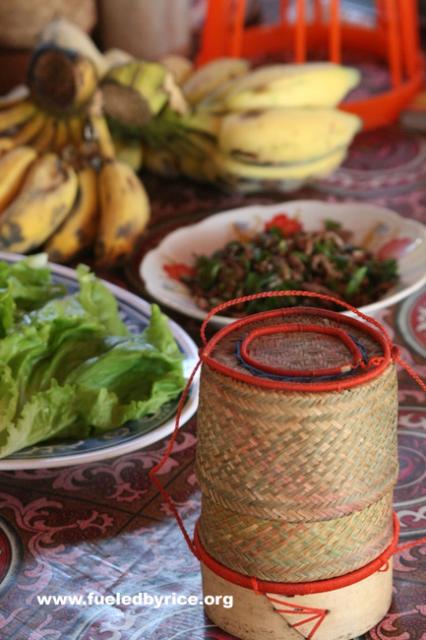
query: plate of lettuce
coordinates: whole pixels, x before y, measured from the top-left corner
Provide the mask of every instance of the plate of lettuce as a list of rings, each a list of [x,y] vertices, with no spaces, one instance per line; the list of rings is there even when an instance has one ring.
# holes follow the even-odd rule
[[[92,462],[128,453],[147,446],[170,434],[173,429],[178,401],[198,356],[196,345],[186,332],[161,312],[159,308],[116,286],[99,279],[83,264],[75,270],[48,263],[45,254],[29,257],[0,253],[0,470],[12,470],[56,467]],[[192,385],[182,413],[182,425],[196,412],[198,398],[198,377]]]

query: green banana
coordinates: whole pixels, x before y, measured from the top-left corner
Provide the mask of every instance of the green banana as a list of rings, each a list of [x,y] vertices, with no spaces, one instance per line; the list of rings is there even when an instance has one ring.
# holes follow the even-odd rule
[[[220,131],[223,118],[219,115],[201,111],[195,111],[190,114],[181,118],[179,122],[185,129],[203,134],[216,139]]]
[[[140,170],[143,164],[143,149],[139,140],[121,139],[115,138],[113,142],[114,146],[114,154],[117,159],[118,160],[128,165],[136,172]]]
[[[102,92],[105,110],[106,114],[122,126],[135,129],[141,128],[164,107],[168,104],[170,97],[170,90],[168,86],[171,76],[170,72],[161,64],[134,60],[125,64],[111,68],[104,78],[102,84]]]

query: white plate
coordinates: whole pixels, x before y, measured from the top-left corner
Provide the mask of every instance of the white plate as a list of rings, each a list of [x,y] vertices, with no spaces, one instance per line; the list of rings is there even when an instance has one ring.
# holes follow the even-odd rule
[[[17,470],[58,467],[93,462],[129,453],[148,446],[162,439],[173,431],[175,423],[176,402],[163,406],[156,415],[138,421],[134,421],[101,436],[78,441],[66,441],[58,443],[32,446],[0,460],[0,470]],[[118,302],[121,315],[131,331],[140,332],[149,323],[150,305],[142,299],[113,284],[103,281],[106,286],[113,292]],[[198,359],[198,350],[196,344],[178,324],[169,319],[170,327],[178,345],[184,356],[183,366],[185,377],[187,380]],[[70,293],[78,289],[75,270],[50,263],[54,281],[65,285]],[[191,387],[181,418],[181,426],[194,415],[198,404],[198,376]],[[25,257],[0,252],[0,260],[14,262]]]
[[[158,247],[146,254],[140,266],[140,274],[150,295],[166,305],[193,318],[204,319],[207,314],[194,303],[187,287],[168,276],[163,265],[177,263],[193,264],[195,254],[211,254],[236,236],[236,226],[242,230],[261,230],[265,222],[278,213],[285,213],[291,217],[296,216],[308,231],[320,229],[323,219],[330,219],[341,223],[344,228],[353,232],[354,243],[376,252],[389,242],[402,240],[405,246],[391,256],[398,259],[400,281],[382,299],[361,308],[363,312],[372,313],[396,303],[409,295],[426,283],[426,227],[418,222],[404,218],[392,211],[375,205],[360,203],[329,203],[320,201],[309,200],[286,202],[274,205],[256,205],[222,212],[211,216],[196,224],[184,227],[171,233],[162,240]],[[232,318],[224,316],[215,316],[214,321],[221,325],[231,322]]]

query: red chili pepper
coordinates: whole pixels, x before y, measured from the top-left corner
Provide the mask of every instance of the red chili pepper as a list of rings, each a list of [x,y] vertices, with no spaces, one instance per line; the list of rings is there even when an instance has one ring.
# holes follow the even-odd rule
[[[195,274],[195,270],[191,267],[185,264],[181,263],[177,263],[173,264],[169,264],[163,265],[164,271],[168,274],[170,278],[180,281],[185,277],[193,277]]]
[[[377,257],[382,260],[389,259],[395,259],[400,258],[406,254],[413,245],[413,239],[409,238],[396,238],[389,241],[382,246],[377,253]]]
[[[291,218],[285,214],[277,214],[269,221],[265,225],[265,230],[269,230],[273,228],[276,228],[280,230],[284,237],[288,237],[302,230],[302,225],[297,219]]]

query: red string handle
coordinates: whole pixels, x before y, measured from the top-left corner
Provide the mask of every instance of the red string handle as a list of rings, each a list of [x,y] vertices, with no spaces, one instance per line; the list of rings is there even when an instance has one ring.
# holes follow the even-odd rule
[[[406,362],[401,358],[399,349],[395,344],[392,348],[392,356],[393,360],[401,366],[419,386],[426,393],[426,384],[413,368]]]
[[[201,359],[199,359],[193,370],[187,382],[178,404],[174,429],[169,440],[165,451],[159,462],[150,470],[148,475],[153,483],[157,488],[162,496],[165,502],[169,507],[173,514],[188,546],[193,555],[198,558],[198,552],[171,497],[156,475],[166,463],[170,456],[174,446],[180,425],[180,421],[185,402],[188,396],[190,388],[195,378],[197,372],[201,364]]]
[[[340,306],[353,313],[365,321],[375,326],[384,337],[390,348],[392,347],[392,342],[383,325],[371,317],[363,313],[353,306],[346,302],[332,296],[309,291],[297,290],[282,290],[280,291],[268,291],[240,297],[223,303],[210,310],[203,322],[201,328],[200,333],[203,344],[207,345],[206,330],[207,326],[211,319],[218,313],[238,304],[245,303],[261,299],[276,297],[298,297],[313,298],[333,303]]]
[[[416,546],[426,544],[426,537],[422,537],[417,539],[398,546],[396,548],[393,554],[394,555],[410,549],[416,547]]]

